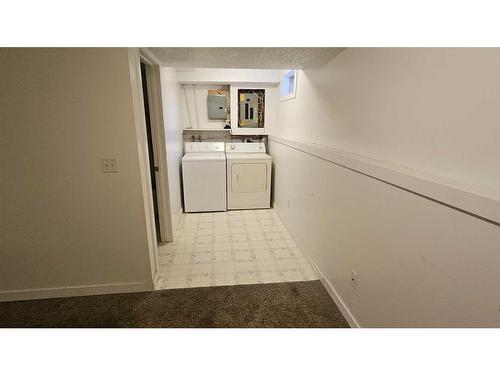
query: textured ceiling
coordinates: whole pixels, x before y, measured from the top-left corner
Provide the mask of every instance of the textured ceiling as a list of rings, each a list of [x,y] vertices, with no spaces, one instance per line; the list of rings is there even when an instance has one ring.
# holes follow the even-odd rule
[[[167,48],[147,48],[164,66],[184,68],[244,68],[267,69],[281,69],[292,68],[305,69],[318,67],[327,63],[343,50],[342,48],[237,48]]]

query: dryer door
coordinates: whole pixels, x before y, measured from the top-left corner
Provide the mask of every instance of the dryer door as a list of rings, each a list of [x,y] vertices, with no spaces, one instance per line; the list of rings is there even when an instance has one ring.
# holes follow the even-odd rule
[[[231,167],[231,191],[235,193],[256,192],[262,192],[266,191],[268,182],[267,179],[268,174],[267,169],[268,167],[266,163],[233,163]]]

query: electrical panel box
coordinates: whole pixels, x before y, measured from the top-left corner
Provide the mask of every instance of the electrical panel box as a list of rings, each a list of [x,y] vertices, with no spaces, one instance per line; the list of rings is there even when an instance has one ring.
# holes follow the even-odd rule
[[[209,119],[227,119],[227,112],[226,95],[207,95],[207,101],[208,111],[207,111]]]
[[[264,127],[264,90],[240,89],[242,90],[238,90],[239,103],[238,120],[238,127],[243,128],[260,128]]]

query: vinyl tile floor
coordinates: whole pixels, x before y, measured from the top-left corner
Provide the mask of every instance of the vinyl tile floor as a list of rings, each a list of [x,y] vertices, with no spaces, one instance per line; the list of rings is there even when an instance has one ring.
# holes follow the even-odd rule
[[[317,280],[317,276],[297,245],[280,220],[274,209],[266,210],[249,210],[208,213],[199,213],[183,214],[174,241],[159,247],[160,277],[160,289],[167,289],[214,286],[287,282]]]

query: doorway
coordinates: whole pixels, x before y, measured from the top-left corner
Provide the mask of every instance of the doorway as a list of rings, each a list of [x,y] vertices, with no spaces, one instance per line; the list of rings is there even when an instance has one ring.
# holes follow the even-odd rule
[[[169,289],[250,284],[260,284],[317,280],[318,276],[306,257],[284,225],[275,209],[251,209],[247,210],[234,210],[222,212],[208,212],[183,214],[174,241],[158,248],[161,261],[159,267],[160,278],[159,289]]]

